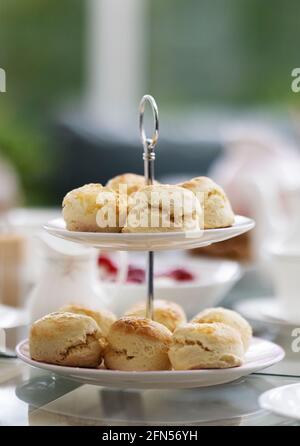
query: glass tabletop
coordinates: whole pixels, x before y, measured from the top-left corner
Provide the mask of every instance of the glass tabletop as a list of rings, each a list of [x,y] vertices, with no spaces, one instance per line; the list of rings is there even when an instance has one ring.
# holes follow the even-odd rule
[[[265,370],[229,384],[212,387],[187,390],[119,390],[80,384],[73,381],[31,368],[16,359],[0,359],[0,425],[101,425],[105,426],[124,425],[237,425],[299,425],[296,421],[277,416],[261,409],[258,404],[258,397],[264,392],[275,387],[300,382],[300,366],[299,355],[291,350],[291,330],[267,325],[254,323],[255,335],[274,340],[286,349],[286,358],[279,364]],[[232,307],[241,298],[270,294],[270,288],[249,270],[244,277],[226,298],[225,304]]]
[[[41,373],[25,365],[15,364],[16,368],[14,376],[9,379],[5,379],[0,382],[0,425],[50,425],[54,426],[69,425],[73,426],[86,425],[105,426],[124,425],[230,425],[234,426],[259,425],[299,425],[296,421],[277,416],[260,409],[258,402],[258,398],[261,393],[274,387],[298,382],[298,378],[279,376],[255,374],[230,384],[213,387],[185,390],[117,390],[89,385],[83,385],[46,373]],[[0,360],[0,371],[4,362],[12,360]]]

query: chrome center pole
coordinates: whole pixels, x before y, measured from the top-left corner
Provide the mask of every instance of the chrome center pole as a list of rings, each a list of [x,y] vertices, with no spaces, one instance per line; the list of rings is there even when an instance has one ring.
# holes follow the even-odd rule
[[[158,110],[157,105],[153,97],[149,95],[144,95],[140,103],[139,112],[139,123],[141,139],[144,151],[143,155],[144,165],[144,171],[145,181],[147,185],[152,185],[154,181],[154,170],[155,154],[154,150],[158,140],[159,132],[159,127]],[[154,251],[148,251],[146,277],[147,289],[147,296],[146,317],[152,319],[153,319],[154,284]],[[149,103],[152,111],[154,123],[154,131],[151,138],[147,138],[144,127],[144,118],[145,106],[147,102]]]

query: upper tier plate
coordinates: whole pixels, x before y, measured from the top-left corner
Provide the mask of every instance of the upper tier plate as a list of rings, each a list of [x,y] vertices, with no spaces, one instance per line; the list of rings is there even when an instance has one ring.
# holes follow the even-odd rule
[[[200,247],[232,238],[244,233],[255,227],[255,223],[252,219],[237,215],[235,219],[235,224],[231,227],[219,229],[210,229],[201,231],[184,233],[185,232],[145,233],[106,233],[80,232],[70,231],[66,229],[65,223],[62,218],[50,221],[44,228],[50,234],[67,240],[92,246],[98,248],[110,250],[131,251],[153,251],[177,249],[188,249]]]

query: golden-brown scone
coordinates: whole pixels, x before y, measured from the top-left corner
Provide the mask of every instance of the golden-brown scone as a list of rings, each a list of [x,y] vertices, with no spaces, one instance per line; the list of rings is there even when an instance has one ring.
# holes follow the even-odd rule
[[[95,320],[104,336],[107,336],[109,330],[111,325],[117,320],[116,316],[110,311],[105,309],[96,311],[90,309],[80,305],[74,304],[68,304],[59,309],[60,312],[66,312],[85,315],[91,317]]]
[[[66,223],[67,229],[71,231],[98,232],[120,232],[125,222],[127,209],[126,204],[120,201],[120,197],[112,190],[99,184],[90,183],[71,191],[63,198],[63,217]]]
[[[204,229],[222,228],[232,226],[235,220],[235,217],[229,200],[223,189],[208,177],[200,176],[202,177],[197,177],[183,183],[179,184],[179,186],[183,187],[193,192],[198,198],[204,211]]]
[[[234,311],[220,307],[215,308],[209,308],[202,311],[195,316],[190,322],[203,323],[209,323],[220,322],[225,324],[237,330],[240,334],[243,344],[245,353],[248,349],[252,336],[252,329],[250,325],[241,315]]]
[[[186,322],[186,316],[183,308],[179,305],[171,301],[155,299],[154,301],[153,312],[153,317],[154,321],[159,323],[165,326],[172,332],[176,329],[177,326]],[[129,316],[146,317],[146,304],[142,302],[135,305],[126,312],[124,316]]]
[[[178,370],[211,369],[228,368],[240,366],[243,361],[244,353],[243,344],[239,332],[227,325],[220,323],[205,323],[201,324],[195,323],[188,323],[178,327],[173,334],[172,340],[172,344],[169,350],[169,356],[173,369]]]
[[[254,260],[253,238],[251,232],[249,233],[245,233],[239,236],[226,240],[221,243],[214,243],[210,245],[199,248],[195,248],[189,252],[193,255],[201,255],[213,257],[222,258],[244,262],[249,262]]]
[[[131,195],[131,194],[136,192],[142,188],[146,185],[144,176],[131,173],[124,173],[113,178],[108,181],[106,185],[109,188],[120,194],[127,193],[127,195]],[[122,188],[119,186],[126,186],[126,191]],[[159,183],[155,181],[155,184],[159,184]]]
[[[143,188],[131,196],[129,201],[129,210],[126,224],[122,232],[168,232],[193,231],[203,229],[203,212],[199,201],[192,192],[179,186],[165,185],[151,185]]]
[[[106,341],[94,319],[84,315],[71,313],[55,312],[47,315],[33,323],[31,327],[29,339],[30,355],[33,360],[54,364],[77,367],[97,367],[101,362],[103,358],[104,349],[106,345]]]
[[[172,335],[170,331],[164,326],[149,319],[136,317],[122,317],[111,326],[107,339],[109,344],[105,350],[104,358],[105,364],[108,369],[112,369],[126,371],[143,371],[166,370],[170,369],[170,362],[168,356],[168,349],[171,343]]]

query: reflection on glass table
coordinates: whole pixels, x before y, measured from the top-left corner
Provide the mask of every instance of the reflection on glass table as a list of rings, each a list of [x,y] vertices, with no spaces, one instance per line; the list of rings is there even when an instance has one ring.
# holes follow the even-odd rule
[[[187,390],[150,390],[144,391],[132,390],[115,390],[87,385],[81,386],[50,402],[43,405],[38,392],[47,393],[47,386],[50,394],[67,384],[50,376],[45,375],[17,386],[16,391],[17,397],[27,403],[31,409],[28,413],[28,425],[170,425],[293,425],[294,421],[270,414],[266,411],[261,410],[258,404],[258,398],[261,393],[284,382],[288,384],[296,381],[294,379],[269,376],[253,375],[247,379],[238,381],[234,383],[211,388]]]
[[[2,425],[149,425],[288,425],[298,424],[293,420],[271,414],[259,408],[258,399],[262,393],[277,386],[297,383],[299,378],[255,374],[230,384],[207,388],[186,390],[116,390],[90,385],[79,385],[73,381],[54,376],[48,373],[42,373],[16,361],[16,360],[1,360],[0,367],[0,379],[4,363],[10,362],[11,378],[7,373],[0,383],[0,419]]]

